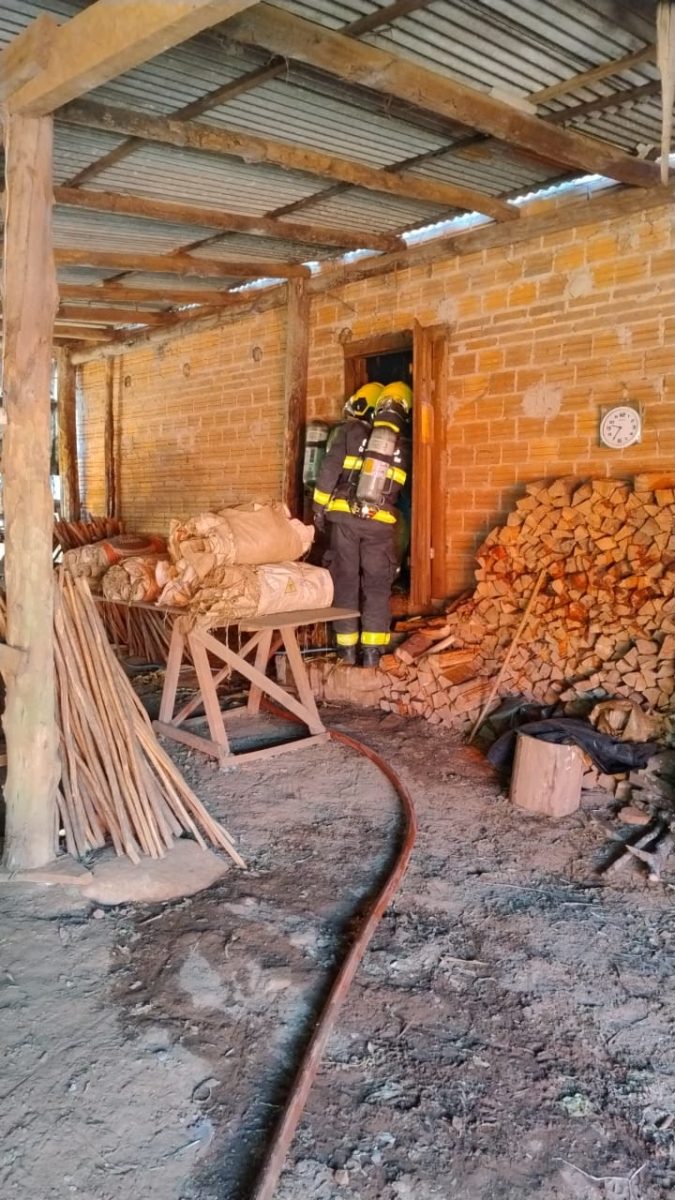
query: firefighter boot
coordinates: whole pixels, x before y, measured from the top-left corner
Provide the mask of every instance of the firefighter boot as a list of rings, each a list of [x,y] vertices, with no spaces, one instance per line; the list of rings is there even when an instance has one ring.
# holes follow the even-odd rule
[[[337,646],[337,653],[340,660],[343,664],[351,666],[357,666],[357,649],[356,645]]]
[[[361,665],[365,668],[375,668],[379,666],[380,659],[382,651],[379,647],[373,646],[367,646],[361,650]]]

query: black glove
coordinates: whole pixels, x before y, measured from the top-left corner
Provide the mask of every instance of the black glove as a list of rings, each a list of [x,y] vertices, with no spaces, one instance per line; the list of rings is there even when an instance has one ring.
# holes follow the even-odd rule
[[[315,512],[313,518],[316,531],[320,534],[326,533],[326,516],[324,512],[320,511],[321,512]]]

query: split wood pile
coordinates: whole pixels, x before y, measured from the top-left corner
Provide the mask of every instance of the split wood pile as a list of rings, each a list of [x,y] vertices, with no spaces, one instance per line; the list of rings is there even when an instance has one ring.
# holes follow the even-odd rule
[[[94,518],[89,521],[68,521],[56,520],[54,526],[54,532],[55,538],[64,552],[73,549],[107,539],[122,534],[122,522],[116,518],[101,517]]]
[[[156,739],[148,717],[114,655],[86,582],[60,571],[55,593],[55,648],[62,773],[58,802],[69,852],[79,857],[111,840],[116,852],[138,862],[143,854],[160,858],[183,831],[189,832],[202,847],[206,840],[227,852],[238,866],[245,866],[228,833],[207,812]]]
[[[566,476],[551,483],[530,483],[505,523],[490,533],[478,552],[475,591],[454,604],[443,617],[401,624],[412,635],[380,662],[389,680],[381,707],[395,713],[421,715],[433,723],[468,730],[490,693],[495,678],[509,655],[495,698],[516,694],[544,704],[560,702],[570,716],[584,713],[597,700],[621,696],[645,710],[666,713],[672,704],[675,668],[675,479],[643,474],[630,483],[605,479],[583,482]],[[542,570],[546,573],[526,624],[514,644],[514,637]]]

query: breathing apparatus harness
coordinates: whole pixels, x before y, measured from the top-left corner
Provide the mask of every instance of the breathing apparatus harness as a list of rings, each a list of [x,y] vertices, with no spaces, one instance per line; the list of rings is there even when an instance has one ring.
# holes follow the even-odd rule
[[[402,466],[400,443],[408,422],[412,395],[406,384],[394,384],[384,389],[376,406],[372,428],[363,452],[362,462],[359,470],[354,472],[355,493],[350,502],[350,510],[353,515],[366,519],[382,519],[388,516],[395,520],[384,508],[395,486],[400,487],[405,483],[406,473]]]

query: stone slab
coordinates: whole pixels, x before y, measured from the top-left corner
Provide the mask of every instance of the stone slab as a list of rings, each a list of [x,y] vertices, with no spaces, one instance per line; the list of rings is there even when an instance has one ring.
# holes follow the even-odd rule
[[[49,886],[59,885],[70,887],[84,887],[91,882],[93,878],[92,873],[80,863],[68,855],[64,855],[42,868],[23,871],[12,872],[0,867],[0,884],[11,883],[31,883]]]
[[[156,903],[178,899],[194,894],[210,886],[227,873],[228,865],[211,850],[201,848],[196,842],[180,838],[162,859],[144,858],[137,866],[125,857],[103,855],[93,863],[91,880],[83,889],[83,895],[102,905],[116,905],[133,902]]]

